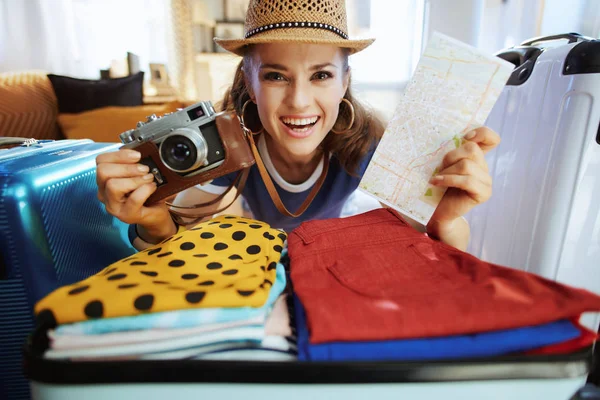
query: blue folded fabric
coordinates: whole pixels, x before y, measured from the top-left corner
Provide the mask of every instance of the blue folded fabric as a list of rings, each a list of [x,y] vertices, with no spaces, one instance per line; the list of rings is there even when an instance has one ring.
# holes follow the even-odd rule
[[[517,352],[521,352],[573,339],[579,336],[579,330],[569,320],[562,320],[542,325],[474,334],[430,338],[377,341],[351,342],[336,342],[317,344],[310,344],[305,311],[298,297],[294,295],[294,314],[298,340],[298,359],[302,361],[345,361],[426,360],[494,356]]]

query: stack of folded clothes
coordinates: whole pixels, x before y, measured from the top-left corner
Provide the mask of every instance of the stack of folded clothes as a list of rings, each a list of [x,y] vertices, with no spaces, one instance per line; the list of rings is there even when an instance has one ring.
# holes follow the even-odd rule
[[[523,271],[487,263],[416,231],[391,209],[378,209],[357,216],[304,223],[290,234],[288,241],[292,286],[294,290],[294,322],[297,328],[299,360],[323,361],[380,360],[436,360],[493,356],[512,354],[549,354],[568,353],[590,346],[597,338],[597,334],[581,326],[578,321],[582,312],[600,312],[600,297],[587,291],[566,286]]]
[[[50,346],[44,357],[78,360],[151,359],[235,359],[296,360],[296,341],[291,334],[286,297],[283,293],[286,286],[286,273],[280,261],[287,235],[260,221],[226,215],[198,225],[130,257],[112,264],[97,274],[78,283],[57,289],[36,304],[35,312],[40,323],[53,328],[48,330]]]

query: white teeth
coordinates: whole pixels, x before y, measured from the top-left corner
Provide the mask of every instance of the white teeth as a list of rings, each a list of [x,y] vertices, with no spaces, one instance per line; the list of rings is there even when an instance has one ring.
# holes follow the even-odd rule
[[[301,133],[306,132],[312,128],[303,128],[297,129],[299,128],[293,128],[291,129],[295,132]]]
[[[291,118],[285,117],[281,119],[284,123],[292,125],[304,125],[313,124],[317,121],[318,117],[306,118]]]

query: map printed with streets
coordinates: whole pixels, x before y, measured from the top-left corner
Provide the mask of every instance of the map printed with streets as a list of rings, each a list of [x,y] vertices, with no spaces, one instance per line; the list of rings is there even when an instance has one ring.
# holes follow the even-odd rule
[[[393,116],[360,183],[360,188],[408,217],[426,226],[446,190],[429,184],[430,178],[436,174],[445,154],[461,145],[463,136],[471,130],[483,125],[513,70],[514,65],[497,57],[486,54],[468,45],[436,32],[432,36],[424,52]]]

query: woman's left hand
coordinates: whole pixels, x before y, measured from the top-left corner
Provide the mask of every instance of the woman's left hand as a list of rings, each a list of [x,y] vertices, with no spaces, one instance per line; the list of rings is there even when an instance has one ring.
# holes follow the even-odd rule
[[[481,127],[464,136],[465,142],[458,148],[449,152],[444,158],[440,171],[430,182],[434,185],[448,188],[438,206],[431,219],[439,224],[451,223],[458,218],[464,215],[475,206],[488,200],[492,193],[492,179],[488,171],[488,165],[483,155],[500,143],[500,136],[488,127]]]

